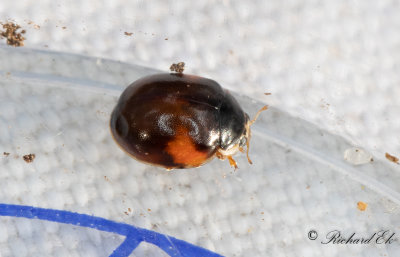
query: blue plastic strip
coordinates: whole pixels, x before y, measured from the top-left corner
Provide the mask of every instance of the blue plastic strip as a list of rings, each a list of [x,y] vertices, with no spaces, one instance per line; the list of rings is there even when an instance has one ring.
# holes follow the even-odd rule
[[[54,222],[75,225],[75,226],[86,227],[121,235],[126,237],[122,244],[118,248],[114,250],[110,257],[128,257],[139,244],[144,241],[156,245],[171,256],[188,257],[194,256],[211,257],[219,257],[223,256],[213,252],[167,235],[141,228],[136,227],[132,225],[117,222],[98,217],[66,211],[40,208],[29,206],[6,204],[0,204],[0,216],[5,216],[44,220]]]

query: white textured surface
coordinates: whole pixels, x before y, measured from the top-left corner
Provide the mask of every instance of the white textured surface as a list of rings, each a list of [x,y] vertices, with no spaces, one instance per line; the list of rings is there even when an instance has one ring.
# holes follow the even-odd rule
[[[111,138],[108,127],[109,116],[124,85],[142,75],[153,71],[130,65],[103,60],[19,49],[0,48],[0,152],[11,152],[10,156],[0,156],[0,202],[61,209],[96,215],[165,233],[228,256],[398,256],[400,249],[398,242],[390,245],[323,245],[318,241],[310,241],[306,235],[311,228],[317,230],[322,238],[330,230],[338,229],[347,234],[369,235],[382,229],[388,229],[397,232],[400,226],[400,194],[399,189],[400,171],[397,165],[379,159],[365,165],[353,166],[343,159],[344,151],[352,146],[339,137],[330,134],[308,123],[273,108],[262,114],[253,128],[251,155],[254,164],[250,166],[243,155],[237,157],[240,169],[234,173],[227,163],[216,160],[198,169],[169,172],[134,161],[121,151]],[[0,256],[107,256],[121,242],[122,238],[88,229],[15,218],[0,218]],[[262,104],[241,96],[237,96],[244,109],[252,116]],[[135,256],[157,256],[160,251],[143,243],[135,252]],[[20,156],[33,152],[37,155],[33,163],[25,163]],[[357,209],[358,200],[368,203],[367,211],[362,212]]]
[[[400,8],[399,1],[391,0],[319,1],[281,0],[267,1],[214,0],[198,1],[123,1],[53,0],[41,1],[25,0],[21,1],[3,0],[0,6],[0,20],[13,19],[27,29],[26,47],[90,55],[144,65],[165,71],[172,62],[185,61],[188,67],[187,72],[214,78],[223,85],[269,103],[351,140],[355,146],[361,146],[381,157],[387,152],[400,157],[400,100],[400,78],[398,74],[400,58]],[[273,92],[271,97],[262,96],[263,92]],[[126,36],[123,32],[131,32],[133,36]]]

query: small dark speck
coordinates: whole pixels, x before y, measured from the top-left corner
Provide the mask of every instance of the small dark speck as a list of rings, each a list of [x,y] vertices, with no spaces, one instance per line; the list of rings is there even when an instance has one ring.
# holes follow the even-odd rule
[[[24,161],[28,163],[29,163],[33,162],[36,156],[34,155],[36,154],[27,154],[29,155],[24,155],[23,158]]]
[[[3,152],[4,157],[5,156],[9,156],[11,154],[8,152]]]

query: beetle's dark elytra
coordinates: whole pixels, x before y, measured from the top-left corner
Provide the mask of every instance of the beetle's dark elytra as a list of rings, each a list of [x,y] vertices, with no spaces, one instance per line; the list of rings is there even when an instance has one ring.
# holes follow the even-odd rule
[[[113,136],[117,143],[128,153],[133,157],[144,162],[165,167],[169,169],[178,168],[187,168],[200,166],[216,155],[223,159],[224,152],[229,152],[231,148],[242,147],[248,136],[248,116],[233,97],[216,82],[210,79],[185,74],[165,73],[147,76],[132,83],[122,94],[112,114],[110,125]]]

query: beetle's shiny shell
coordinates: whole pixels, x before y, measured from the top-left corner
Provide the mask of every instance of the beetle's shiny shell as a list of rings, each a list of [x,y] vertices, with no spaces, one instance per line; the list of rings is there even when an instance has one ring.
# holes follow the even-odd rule
[[[166,73],[153,75],[137,80],[126,89],[121,96],[112,114],[110,125],[113,136],[117,143],[134,158],[152,164],[162,166],[169,169],[176,168],[187,168],[200,166],[213,157],[219,149],[224,150],[238,143],[245,132],[245,126],[248,118],[234,98],[216,82],[212,80],[192,75]]]

